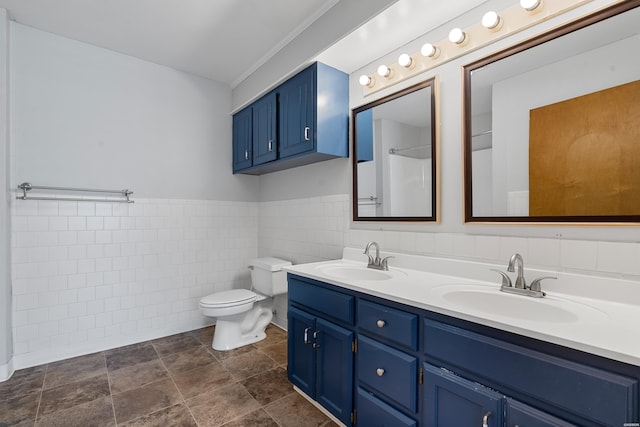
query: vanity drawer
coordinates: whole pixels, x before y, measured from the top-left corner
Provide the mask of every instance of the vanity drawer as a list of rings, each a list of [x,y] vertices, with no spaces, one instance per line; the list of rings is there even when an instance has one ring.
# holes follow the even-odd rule
[[[417,350],[418,340],[418,316],[407,312],[364,300],[359,300],[358,305],[357,323],[360,329],[374,335],[391,341],[415,350]]]
[[[357,376],[360,381],[374,392],[391,400],[410,411],[415,413],[417,409],[417,397],[418,363],[417,358],[397,350],[391,347],[361,335],[358,335],[357,364]]]
[[[427,355],[441,361],[443,366],[491,385],[504,393],[517,393],[566,411],[598,424],[611,425],[622,425],[630,419],[636,419],[635,409],[638,396],[638,380],[546,354],[429,319],[424,319],[424,350]]]
[[[356,400],[357,418],[357,425],[368,426],[399,427],[416,427],[416,421],[408,417],[364,390],[358,388]]]
[[[354,312],[355,303],[354,296],[346,294],[313,284],[288,275],[288,297],[290,302],[296,303],[316,311],[324,317],[333,319],[353,325],[355,317]]]

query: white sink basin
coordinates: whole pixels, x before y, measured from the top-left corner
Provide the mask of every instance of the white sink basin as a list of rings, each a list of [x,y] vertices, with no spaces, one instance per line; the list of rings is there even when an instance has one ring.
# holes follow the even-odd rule
[[[332,264],[320,266],[317,268],[321,273],[327,276],[342,280],[372,280],[374,281],[387,280],[393,277],[390,272],[368,268],[365,266],[350,265]]]
[[[606,314],[590,306],[570,300],[549,296],[542,298],[535,298],[527,296],[510,294],[500,291],[497,285],[495,289],[486,286],[464,285],[443,285],[433,289],[438,294],[447,302],[468,310],[528,321],[551,323],[574,323],[593,316],[606,317]]]

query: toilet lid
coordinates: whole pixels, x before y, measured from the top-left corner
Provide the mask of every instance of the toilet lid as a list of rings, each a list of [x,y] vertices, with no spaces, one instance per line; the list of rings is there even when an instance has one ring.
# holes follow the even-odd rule
[[[200,300],[200,305],[213,306],[232,306],[245,304],[254,301],[257,296],[254,292],[246,289],[234,289],[232,290],[224,291],[207,295]]]

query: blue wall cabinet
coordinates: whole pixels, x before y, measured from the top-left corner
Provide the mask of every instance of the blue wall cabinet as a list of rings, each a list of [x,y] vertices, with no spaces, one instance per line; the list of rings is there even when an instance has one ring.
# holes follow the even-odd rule
[[[241,173],[258,175],[340,157],[348,157],[349,86],[347,74],[321,63],[314,63],[277,87],[269,94],[249,106],[253,111],[253,148],[256,154],[251,165],[240,169],[234,167],[234,173]],[[234,125],[234,151],[242,151],[235,144],[242,139],[236,138]],[[268,143],[271,136],[272,144]],[[268,135],[265,139],[261,135]]]
[[[275,160],[277,157],[277,97],[274,91],[252,104],[253,113],[253,132],[252,145],[254,153],[253,165],[258,165]]]
[[[294,285],[296,289],[290,297],[288,311],[288,377],[291,382],[307,395],[318,402],[338,419],[347,425],[352,425],[353,401],[353,363],[354,335],[353,331],[326,319],[336,315],[331,308],[334,302],[353,305],[353,297],[343,299],[341,294],[330,290],[324,298],[321,288],[305,282],[296,280]],[[337,310],[338,317],[342,311]]]
[[[247,107],[233,116],[233,172],[235,173],[248,168],[252,166],[253,153],[252,140],[253,134],[252,111],[252,107]]]
[[[424,371],[424,398],[423,423],[424,427],[465,426],[501,427],[503,423],[503,416],[502,395],[486,387],[459,377],[448,371],[425,363],[423,367]]]

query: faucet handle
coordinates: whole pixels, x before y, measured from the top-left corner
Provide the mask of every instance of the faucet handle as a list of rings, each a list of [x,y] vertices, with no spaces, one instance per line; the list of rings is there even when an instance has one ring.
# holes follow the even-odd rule
[[[393,256],[386,256],[388,257],[384,257],[380,263],[380,264],[384,270],[388,270],[388,260],[391,258],[396,258]]]
[[[491,269],[489,270],[494,271],[498,273],[502,276],[502,282],[501,286],[504,287],[512,287],[512,283],[510,278],[507,274],[500,270],[496,269]]]
[[[558,278],[555,276],[544,276],[533,280],[530,286],[531,291],[541,292],[541,286],[540,284],[542,280],[548,279],[552,279],[556,280]]]

